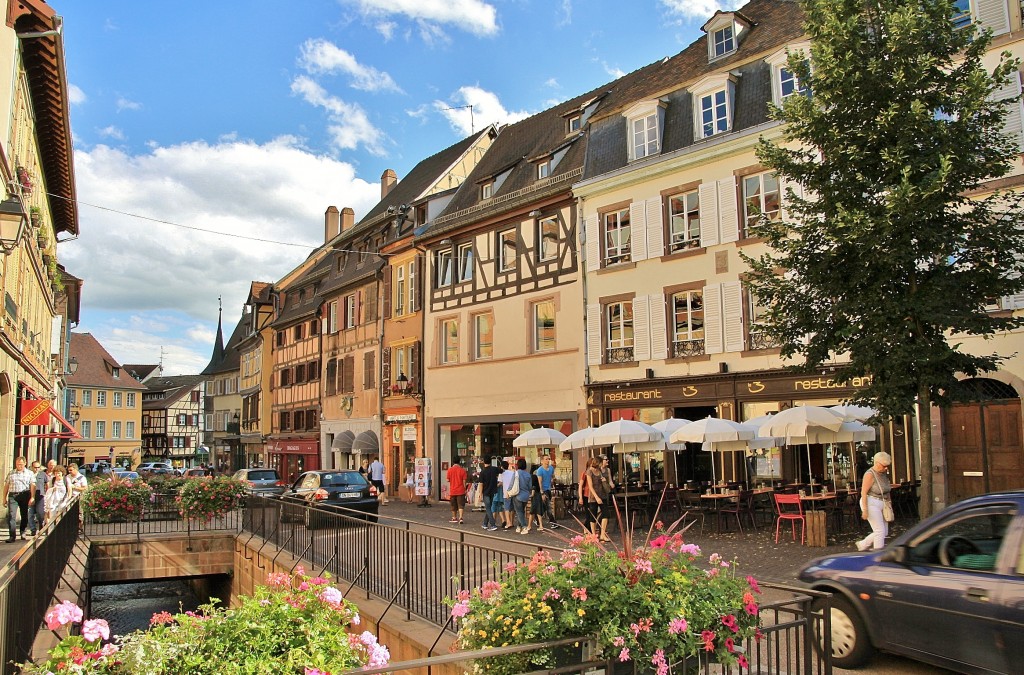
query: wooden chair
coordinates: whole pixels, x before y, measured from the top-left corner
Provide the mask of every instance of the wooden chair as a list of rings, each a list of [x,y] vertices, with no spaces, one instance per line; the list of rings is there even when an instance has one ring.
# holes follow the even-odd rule
[[[741,516],[745,516],[749,518],[751,524],[755,531],[757,530],[753,502],[753,491],[745,490],[739,492],[735,500],[731,499],[719,509],[719,517],[733,515],[741,532],[743,531]]]
[[[795,533],[796,523],[799,521],[801,529],[801,544],[803,544],[805,539],[805,526],[806,522],[802,503],[799,495],[795,495],[775,493],[774,497],[776,508],[776,528],[775,543],[778,543],[780,527],[784,520],[790,521],[793,541],[795,541]]]
[[[691,518],[700,520],[701,534],[703,534],[707,511],[703,504],[698,491],[684,490],[679,490],[676,495],[680,510],[682,513]]]

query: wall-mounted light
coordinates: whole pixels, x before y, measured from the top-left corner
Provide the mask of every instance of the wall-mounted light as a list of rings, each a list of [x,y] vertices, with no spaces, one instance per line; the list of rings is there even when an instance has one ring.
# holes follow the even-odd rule
[[[536,209],[531,211],[528,215],[531,217],[536,218],[540,217],[542,214],[541,210]]]
[[[27,220],[22,203],[16,196],[10,196],[0,204],[0,245],[5,255],[11,253],[17,246],[21,238]]]
[[[67,367],[67,373],[70,375],[74,375],[77,371],[79,367],[79,363],[76,356],[71,356],[68,362]]]

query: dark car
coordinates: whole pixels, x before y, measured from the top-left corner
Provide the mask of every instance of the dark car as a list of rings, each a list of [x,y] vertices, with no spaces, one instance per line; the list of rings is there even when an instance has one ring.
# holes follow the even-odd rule
[[[323,506],[342,507],[362,512],[364,520],[376,523],[379,503],[377,489],[357,470],[323,470],[306,472],[300,475],[296,481],[282,496],[282,520],[298,520],[305,523],[307,529],[315,529],[331,522],[330,509],[312,508]],[[337,513],[352,515],[349,511],[338,509]]]
[[[984,495],[964,500],[927,519],[893,541],[882,551],[829,556],[810,562],[798,576],[813,589],[832,592],[831,629],[833,665],[852,669],[864,663],[876,648],[963,673],[1020,673],[1024,651],[1024,490]]]
[[[287,483],[281,480],[275,469],[261,468],[240,469],[233,474],[233,478],[245,482],[249,493],[264,496],[276,496],[282,494],[287,487]]]

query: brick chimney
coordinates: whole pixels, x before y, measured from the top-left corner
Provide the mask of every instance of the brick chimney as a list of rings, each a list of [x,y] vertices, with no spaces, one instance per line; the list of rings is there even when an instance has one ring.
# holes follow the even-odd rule
[[[397,183],[397,175],[393,169],[386,169],[381,177],[381,199],[384,199]]]
[[[325,211],[325,231],[324,240],[325,244],[329,242],[340,234],[341,230],[341,224],[337,207],[332,205]]]
[[[345,232],[353,227],[355,221],[354,216],[354,210],[348,206],[342,209],[340,216],[340,220],[341,232]]]

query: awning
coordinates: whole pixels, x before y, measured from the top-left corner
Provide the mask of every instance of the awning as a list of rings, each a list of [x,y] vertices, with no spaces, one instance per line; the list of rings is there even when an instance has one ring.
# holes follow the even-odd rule
[[[379,452],[379,443],[378,438],[375,432],[368,430],[358,434],[353,442],[352,447],[352,452]]]
[[[68,421],[45,399],[37,399],[33,400],[23,400],[22,403],[37,404],[33,406],[25,406],[32,409],[30,413],[24,413],[19,417],[19,421],[23,426],[44,425],[49,425],[51,416],[57,420],[62,426],[62,431],[31,434],[16,434],[15,438],[46,438],[69,439],[81,439],[82,437],[72,424]]]
[[[355,435],[353,431],[349,430],[345,430],[333,438],[331,449],[349,454],[352,451],[353,443],[355,439]]]

